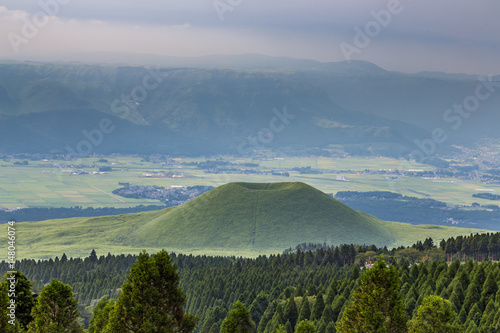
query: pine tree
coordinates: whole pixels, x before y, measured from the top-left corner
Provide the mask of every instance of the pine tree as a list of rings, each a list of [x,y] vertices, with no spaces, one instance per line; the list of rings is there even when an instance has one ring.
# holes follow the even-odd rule
[[[299,315],[295,301],[293,295],[291,295],[287,302],[284,313],[284,317],[285,321],[290,321],[291,327],[295,327]]]
[[[497,310],[494,302],[492,298],[488,303],[482,316],[479,326],[481,329],[485,330],[484,328],[493,324],[493,320]]]
[[[320,319],[324,310],[325,306],[323,296],[322,292],[321,294],[320,292],[317,296],[312,309],[311,318],[312,321],[316,321]]]
[[[183,306],[185,298],[179,284],[179,276],[176,265],[172,263],[172,259],[166,251],[162,250],[151,257],[144,251],[139,255],[136,263],[132,267],[126,281],[122,287],[122,291],[111,312],[109,322],[104,331],[110,333],[131,331],[136,332],[176,332],[187,333],[193,331],[198,319],[192,315],[185,313]]]
[[[284,325],[280,325],[275,332],[276,333],[289,333],[286,329]]]
[[[274,301],[270,302],[261,319],[257,328],[257,333],[262,333],[265,331],[266,327],[271,320],[277,307],[277,300],[272,300]]]
[[[327,325],[325,333],[335,333],[336,331],[334,322],[331,322]]]
[[[451,295],[449,300],[451,301],[455,311],[460,311],[462,307],[462,303],[465,297],[463,292],[461,283],[456,283],[454,287],[453,286],[453,291]]]
[[[302,297],[305,291],[303,286],[301,285],[303,284],[299,284],[295,290],[294,293],[294,297]]]
[[[296,333],[315,333],[316,331],[315,327],[313,324],[313,323],[306,319],[307,320],[300,321],[297,325],[295,332]]]
[[[445,300],[438,296],[432,295],[425,298],[417,311],[417,315],[414,319],[410,321],[409,328],[409,332],[414,333],[421,333],[432,332],[447,333],[460,332],[462,331],[461,327],[452,325],[456,315],[452,308],[451,302]]]
[[[325,322],[325,324],[328,324],[333,321],[333,310],[331,306],[332,305],[327,304],[324,309],[321,319],[321,320]]]
[[[466,323],[467,319],[467,314],[464,308],[462,307],[456,320],[456,323],[462,325],[464,325]]]
[[[468,287],[467,289],[465,298],[463,306],[464,307],[466,312],[469,312],[471,308],[473,305],[478,303],[480,299],[480,297],[479,288],[477,284],[471,282]]]
[[[399,278],[397,270],[394,266],[387,268],[384,260],[378,260],[373,267],[364,273],[361,277],[361,285],[354,292],[352,296],[352,300],[346,307],[339,322],[337,324],[337,331],[342,332],[377,332],[381,331],[392,332],[407,332],[407,315],[400,296],[398,292],[399,288]]]
[[[284,319],[283,308],[281,304],[280,303],[277,307],[272,319],[269,324],[270,324],[270,330],[267,332],[271,333],[278,329],[279,325],[284,325],[287,323]]]
[[[327,295],[325,303],[331,305],[333,302],[337,293],[335,289],[330,286],[327,290]]]
[[[298,319],[298,322],[305,320],[310,318],[311,314],[311,311],[309,302],[307,296],[305,297],[303,297],[301,304],[300,311]]]
[[[410,317],[413,312],[414,312],[417,302],[413,297],[406,301],[406,307],[407,313]]]
[[[201,333],[209,333],[213,325],[220,327],[220,325],[227,315],[228,312],[226,307],[224,306],[216,306],[211,309],[211,310],[205,317],[203,324],[201,327]]]
[[[77,302],[73,295],[71,287],[55,279],[53,279],[42,291],[38,297],[37,302],[32,312],[33,320],[29,326],[29,332],[35,333],[70,332],[84,332],[78,323],[79,313],[77,306]]]
[[[482,315],[482,313],[479,307],[476,302],[471,308],[468,314],[468,319],[469,319],[475,322],[476,325],[479,325]]]
[[[495,279],[493,272],[491,272],[487,277],[483,285],[481,296],[484,300],[486,304],[490,301],[490,299],[494,298],[498,290],[498,286]]]
[[[323,320],[319,320],[319,321],[316,326],[317,328],[317,333],[326,333],[326,326],[327,326],[325,322]]]
[[[333,303],[332,308],[333,315],[332,320],[334,322],[336,322],[346,302],[346,300],[343,295],[337,295]]]
[[[269,304],[269,300],[268,297],[270,296],[261,292],[257,296],[252,303],[249,308],[249,311],[252,319],[255,323],[259,323]]]
[[[470,324],[468,326],[466,331],[464,332],[467,333],[480,333],[480,331],[479,331],[477,326],[474,321],[470,321]]]
[[[245,307],[239,300],[233,306],[234,308],[229,313],[222,323],[221,328],[221,333],[248,333],[252,332],[255,328],[255,323],[251,320],[249,311]]]
[[[88,333],[98,333],[103,331],[109,321],[109,317],[110,313],[114,306],[115,301],[111,299],[110,301],[107,296],[104,296],[97,304],[94,309],[93,313],[89,326]]]

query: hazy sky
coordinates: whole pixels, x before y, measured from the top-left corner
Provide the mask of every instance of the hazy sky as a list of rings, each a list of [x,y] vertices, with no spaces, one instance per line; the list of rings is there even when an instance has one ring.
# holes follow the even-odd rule
[[[199,56],[203,55],[257,53],[274,56],[314,59],[322,61],[340,61],[350,59],[371,61],[386,69],[408,72],[437,71],[482,74],[500,74],[500,1],[494,0],[475,1],[467,0],[392,0],[388,1],[346,0],[174,0],[0,0],[0,59],[40,60],[53,59],[77,59],[85,61],[86,54],[93,52],[122,52],[179,56]]]

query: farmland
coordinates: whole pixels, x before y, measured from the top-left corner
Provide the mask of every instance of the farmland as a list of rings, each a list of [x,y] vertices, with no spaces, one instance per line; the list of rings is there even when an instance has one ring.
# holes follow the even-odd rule
[[[339,191],[378,191],[387,190],[410,196],[440,200],[452,205],[470,205],[474,202],[489,204],[488,200],[471,197],[481,189],[493,193],[500,191],[500,185],[486,185],[477,181],[449,178],[430,179],[403,175],[396,177],[386,174],[380,170],[404,169],[400,160],[388,158],[363,158],[359,157],[337,158],[298,158],[294,157],[261,159],[238,159],[228,156],[219,156],[211,158],[167,158],[145,159],[134,156],[107,156],[104,163],[101,156],[78,160],[78,166],[71,165],[68,161],[61,160],[29,161],[27,165],[21,165],[23,160],[12,158],[0,162],[0,209],[11,209],[33,207],[72,207],[77,206],[98,208],[111,206],[119,208],[141,205],[159,204],[156,200],[126,198],[112,194],[113,189],[121,187],[119,183],[128,183],[136,185],[179,186],[208,185],[215,187],[230,182],[263,182],[300,181],[311,185],[324,192],[334,194]],[[193,165],[207,160],[232,163],[229,171],[207,172]],[[292,169],[308,167],[321,173],[301,173]],[[413,168],[426,171],[434,170],[432,166],[415,164]],[[289,177],[270,173],[274,171],[287,172]],[[104,172],[97,171],[102,167],[111,167],[112,171]],[[244,166],[249,163],[259,166]]]

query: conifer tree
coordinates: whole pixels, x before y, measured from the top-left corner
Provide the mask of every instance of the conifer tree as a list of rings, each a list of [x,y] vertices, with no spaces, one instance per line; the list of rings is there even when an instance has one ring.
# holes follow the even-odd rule
[[[284,325],[279,325],[279,327],[277,329],[275,333],[290,333],[288,332],[287,332]]]
[[[193,331],[198,319],[192,315],[185,313],[183,306],[185,298],[179,284],[179,276],[176,265],[172,263],[172,259],[166,251],[162,250],[151,257],[144,251],[139,255],[136,263],[132,267],[126,281],[122,287],[122,291],[110,315],[109,322],[104,331],[108,333],[123,332],[174,332],[187,333]]]
[[[425,298],[417,310],[417,314],[414,319],[410,321],[409,328],[409,333],[423,333],[432,332],[447,333],[462,332],[461,326],[456,326],[452,324],[457,314],[452,309],[451,302],[445,300],[438,296],[432,295]]]
[[[481,296],[486,304],[490,301],[491,298],[495,299],[494,298],[498,290],[498,286],[493,273],[491,272],[487,277],[483,285]]]
[[[268,295],[261,292],[257,296],[250,305],[249,310],[252,319],[255,323],[259,323],[264,313],[268,306],[269,302]]]
[[[271,333],[277,330],[280,325],[285,325],[286,323],[285,318],[284,320],[283,308],[281,304],[280,303],[277,307],[272,319],[269,324],[269,331],[267,332]]]
[[[337,295],[333,303],[332,308],[333,316],[332,318],[333,322],[336,322],[346,302],[346,300],[344,296],[342,295]]]
[[[84,332],[78,323],[79,313],[77,306],[77,302],[73,295],[71,287],[55,279],[53,279],[42,291],[39,296],[36,304],[32,312],[33,320],[29,326],[29,333],[49,333],[69,332],[73,333],[80,332]]]
[[[301,285],[303,284],[299,284],[296,288],[294,292],[294,296],[297,297],[301,297],[303,296],[304,292],[305,291],[303,286]]]
[[[462,307],[460,311],[456,320],[456,323],[462,325],[464,325],[466,323],[467,319],[467,314],[464,308]]]
[[[316,329],[312,322],[310,322],[310,321],[306,319],[299,322],[296,327],[295,333],[316,333]]]
[[[470,321],[470,322],[465,333],[480,333],[480,332],[477,326],[474,321]]]
[[[322,320],[319,320],[316,325],[316,332],[319,333],[326,333],[326,328],[327,324]]]
[[[274,301],[270,302],[261,319],[261,320],[258,325],[257,329],[257,333],[262,333],[264,332],[266,327],[271,320],[277,307],[277,300],[272,300]]]
[[[361,277],[361,284],[354,292],[352,296],[352,300],[346,307],[339,322],[337,324],[337,331],[349,333],[358,332],[382,332],[382,331],[398,333],[407,331],[407,315],[400,296],[398,292],[399,286],[399,278],[397,270],[394,266],[387,268],[384,260],[378,260],[373,267],[364,273]]]
[[[482,315],[482,313],[477,303],[475,303],[471,308],[468,314],[468,318],[476,323],[476,325],[479,325]]]
[[[88,333],[98,333],[103,331],[107,324],[109,320],[109,315],[114,306],[115,301],[111,299],[110,301],[107,296],[104,296],[97,304],[94,309],[93,314],[89,326]]]
[[[285,321],[290,321],[291,327],[295,327],[299,315],[295,301],[293,295],[291,295],[288,300],[285,309],[284,313],[284,317]]]
[[[467,289],[465,298],[463,306],[464,307],[466,312],[470,311],[473,305],[478,303],[480,299],[479,286],[475,283],[471,282],[468,287]]]
[[[331,305],[333,302],[337,293],[336,288],[335,289],[330,286],[327,290],[327,295],[325,303]]]
[[[239,300],[233,305],[234,309],[231,310],[226,318],[222,323],[221,328],[221,333],[248,333],[252,332],[255,328],[255,323],[251,320],[249,311],[245,307]]]
[[[336,331],[334,322],[331,322],[327,325],[325,333],[335,333]]]
[[[307,296],[305,297],[303,297],[301,304],[300,311],[298,319],[298,322],[305,320],[310,318],[311,314],[311,311],[309,302]]]
[[[311,319],[312,321],[316,321],[320,319],[323,313],[325,306],[325,305],[322,293],[319,293],[316,298],[315,302],[314,302],[311,315]]]
[[[494,302],[492,298],[488,303],[483,313],[480,323],[479,327],[484,330],[487,330],[484,328],[488,327],[493,324],[494,317],[496,313],[496,307]]]
[[[463,292],[461,283],[456,283],[454,287],[453,286],[453,291],[449,299],[453,306],[455,311],[460,311],[462,307],[462,303],[465,297]]]
[[[329,324],[333,319],[333,310],[331,306],[332,305],[327,304],[324,309],[321,319],[325,324]]]

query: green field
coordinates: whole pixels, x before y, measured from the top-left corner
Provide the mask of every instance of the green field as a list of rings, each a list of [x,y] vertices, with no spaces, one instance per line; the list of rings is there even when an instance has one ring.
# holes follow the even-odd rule
[[[10,209],[32,207],[104,207],[108,206],[125,207],[140,205],[157,204],[158,201],[142,199],[129,199],[113,195],[112,191],[120,186],[119,182],[127,182],[137,185],[154,185],[168,187],[176,185],[210,185],[215,187],[226,183],[239,181],[256,182],[301,181],[327,193],[350,190],[361,191],[387,190],[421,198],[428,197],[455,205],[469,205],[473,202],[489,204],[488,200],[473,198],[471,194],[478,193],[477,189],[487,189],[500,191],[500,186],[482,184],[478,182],[455,179],[444,179],[434,180],[415,177],[401,177],[393,179],[381,174],[360,174],[362,170],[396,169],[401,167],[401,161],[388,158],[290,158],[266,160],[237,159],[223,156],[217,157],[227,161],[259,163],[259,169],[267,171],[309,166],[322,170],[323,174],[300,174],[292,170],[289,177],[267,175],[223,174],[210,174],[192,167],[169,165],[141,161],[139,157],[116,156],[107,158],[109,163],[99,163],[97,158],[82,159],[82,164],[110,165],[115,171],[104,174],[73,175],[74,168],[46,166],[49,164],[64,164],[66,161],[31,162],[26,166],[13,165],[14,160],[0,162],[0,209]],[[140,178],[141,174],[158,172],[182,172],[186,178]],[[207,158],[184,158],[175,160],[181,162],[203,161]],[[432,166],[416,165],[417,169],[432,170]],[[352,181],[337,181],[338,173]],[[86,168],[85,171],[94,172],[97,168]]]

